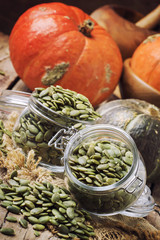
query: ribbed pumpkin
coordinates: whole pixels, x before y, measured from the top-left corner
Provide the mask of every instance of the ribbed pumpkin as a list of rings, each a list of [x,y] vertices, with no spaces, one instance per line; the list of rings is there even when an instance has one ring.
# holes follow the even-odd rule
[[[148,84],[159,91],[160,91],[160,34],[156,34],[150,36],[140,44],[133,54],[132,58],[131,59],[131,68],[135,74]]]
[[[69,6],[61,3],[54,2],[52,3],[46,3],[37,5],[29,9],[21,15],[15,24],[10,35],[10,39],[9,43],[11,60],[15,69],[19,76],[32,91],[37,87],[46,87],[50,85],[60,85],[64,88],[68,88],[78,92],[88,97],[91,103],[95,106],[110,96],[114,90],[119,80],[122,69],[122,58],[118,46],[109,34],[101,27],[88,15],[78,8],[73,6]]]
[[[111,124],[115,126],[119,127],[123,129],[128,133],[129,133],[134,140],[136,144],[138,149],[142,155],[146,166],[148,178],[148,182],[152,182],[151,183],[160,181],[160,109],[153,105],[145,101],[136,99],[127,99],[125,100],[113,100],[113,101],[101,104],[97,111],[103,116],[98,121],[98,123],[102,123]]]

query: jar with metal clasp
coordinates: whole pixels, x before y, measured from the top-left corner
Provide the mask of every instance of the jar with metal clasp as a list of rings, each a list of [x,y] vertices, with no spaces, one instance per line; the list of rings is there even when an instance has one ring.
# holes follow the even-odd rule
[[[27,106],[23,111],[17,121],[15,125],[13,135],[13,139],[16,145],[22,148],[24,153],[28,153],[32,148],[36,154],[36,158],[41,157],[40,165],[49,169],[53,172],[64,172],[63,160],[62,162],[63,153],[57,145],[55,146],[61,134],[59,133],[63,132],[63,139],[72,136],[76,132],[90,124],[94,124],[96,119],[99,117],[99,114],[95,112],[91,104],[87,98],[81,94],[75,92],[68,89],[65,89],[59,86],[51,86],[45,89],[43,88],[36,88],[34,92],[30,96]]]
[[[133,139],[123,130],[114,126],[103,124],[95,124],[97,125],[87,127],[81,130],[71,137],[64,152],[65,178],[65,183],[67,187],[77,200],[82,208],[86,210],[94,216],[103,217],[116,214],[122,214],[130,216],[143,217],[153,210],[154,205],[154,201],[150,190],[146,184],[146,169],[142,158]]]

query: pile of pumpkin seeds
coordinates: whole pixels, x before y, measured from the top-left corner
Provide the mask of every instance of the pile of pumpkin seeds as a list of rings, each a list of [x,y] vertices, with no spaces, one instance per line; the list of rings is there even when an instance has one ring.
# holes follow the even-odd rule
[[[94,109],[88,98],[83,95],[71,90],[62,88],[62,87],[58,85],[56,86],[51,86],[47,88],[35,88],[35,91],[31,95],[38,99],[42,104],[52,110],[56,111],[59,115],[64,115],[71,118],[80,120],[85,121],[93,121],[100,117],[100,116]]]
[[[39,236],[41,231],[42,231],[46,228],[50,229],[54,227],[57,236],[61,239],[67,239],[72,240],[77,239],[92,239],[95,235],[93,228],[87,221],[90,219],[89,215],[83,210],[79,208],[76,201],[74,201],[67,189],[62,187],[59,187],[48,182],[38,183],[40,182],[31,182],[26,179],[22,179],[18,178],[16,170],[11,174],[11,178],[5,183],[1,182],[0,187],[0,196],[1,206],[6,208],[10,212],[16,214],[23,214],[23,217],[20,218],[19,223],[23,228],[27,228],[30,222],[33,226],[35,236]],[[0,232],[7,235],[16,235],[14,229],[10,228],[1,228]],[[5,219],[11,222],[17,222],[17,218],[9,216]]]
[[[73,150],[73,154],[69,158],[69,162],[72,173],[78,180],[88,185],[98,186],[99,187],[103,186],[110,185],[122,179],[129,171],[133,161],[133,155],[131,151],[121,142],[117,141],[118,142],[111,142],[107,140],[95,140],[97,141],[83,142],[79,145]]]

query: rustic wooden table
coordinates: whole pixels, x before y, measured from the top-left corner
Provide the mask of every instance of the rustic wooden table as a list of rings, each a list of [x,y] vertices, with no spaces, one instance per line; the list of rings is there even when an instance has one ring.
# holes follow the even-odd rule
[[[8,44],[9,36],[2,33],[0,33],[0,95],[2,91],[6,89],[23,91],[30,92],[30,91],[24,83],[20,80],[15,71],[10,60]],[[160,229],[160,216],[158,212],[154,211],[153,211],[146,217],[148,221],[158,229]],[[154,197],[155,201],[159,206],[160,204],[160,190],[159,183],[149,186],[152,192],[152,196]],[[6,210],[1,207],[0,208],[0,216],[1,214],[0,221],[0,227],[6,214]],[[120,98],[120,93],[118,89],[116,89],[115,93],[114,91],[113,99],[116,97]],[[28,240],[34,239],[33,236],[29,235],[21,239],[30,239]],[[50,234],[48,231],[47,236],[45,233],[45,239],[52,239]],[[24,236],[27,232],[23,229],[21,229],[21,234]],[[43,233],[39,239],[44,239],[43,237]],[[7,239],[11,238],[5,237],[4,236],[3,240]],[[18,239],[14,237],[13,237],[13,239]],[[1,237],[0,238],[2,240]]]

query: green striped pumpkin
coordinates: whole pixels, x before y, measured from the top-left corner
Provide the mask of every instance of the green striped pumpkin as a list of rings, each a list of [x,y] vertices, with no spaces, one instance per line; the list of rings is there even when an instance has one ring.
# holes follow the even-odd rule
[[[152,183],[155,182],[160,181],[160,109],[153,105],[145,101],[140,100],[136,99],[125,99],[123,100],[114,100],[110,102],[105,102],[99,106],[97,110],[102,116],[102,118],[98,120],[98,123],[102,123],[111,124],[115,126],[119,127],[123,129],[128,133],[129,133],[136,143],[137,147],[143,158],[146,166],[147,172],[147,181]]]

